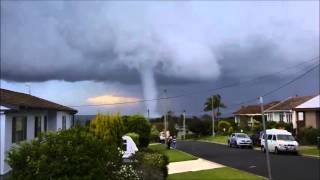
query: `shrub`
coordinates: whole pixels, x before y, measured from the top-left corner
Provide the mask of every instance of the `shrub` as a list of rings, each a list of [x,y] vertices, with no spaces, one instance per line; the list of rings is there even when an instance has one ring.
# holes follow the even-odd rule
[[[199,118],[194,117],[194,118],[187,122],[188,129],[194,133],[198,135],[210,135],[212,132],[212,120],[204,119],[206,120],[197,119]]]
[[[186,139],[195,139],[199,137],[199,135],[195,134],[186,134]]]
[[[151,129],[151,125],[143,115],[130,115],[132,116],[127,116],[123,117],[123,121],[126,128],[126,132],[133,132],[139,134],[139,147],[146,147],[149,145],[150,139]]]
[[[233,127],[229,127],[228,131],[228,135],[232,134],[234,131]]]
[[[301,129],[298,134],[298,137],[297,137],[300,143],[305,144],[316,145],[317,143],[317,137],[320,137],[320,129],[315,129],[310,127],[308,128],[301,128]]]
[[[89,129],[92,134],[97,137],[101,139],[104,139],[107,143],[112,144],[114,144],[118,146],[122,145],[122,137],[125,133],[124,132],[124,128],[123,123],[121,117],[118,113],[116,114],[108,114],[106,115],[98,113],[95,118],[91,120]]]
[[[131,132],[132,133],[127,133],[126,135],[132,138],[132,139],[138,147],[139,145],[139,134]]]
[[[226,135],[229,128],[231,126],[229,122],[225,121],[219,121],[218,124],[218,128],[219,132],[225,135]],[[225,132],[224,130],[225,128]]]
[[[284,129],[290,132],[293,132],[293,124],[291,123],[280,122],[276,124],[275,127],[279,129]]]
[[[152,124],[150,136],[150,140],[153,142],[159,142],[159,135],[160,133],[154,124],[153,126]]]
[[[162,153],[150,150],[146,150],[148,151],[140,152],[136,153],[136,154],[133,158],[137,160],[135,164],[135,166],[139,174],[140,179],[149,180],[164,180],[166,179],[168,175],[168,171],[167,166],[169,164],[168,157]]]
[[[30,179],[34,180],[51,179],[107,179],[111,180],[116,179],[137,179],[137,174],[135,170],[131,168],[124,168],[122,156],[116,146],[109,144],[105,141],[96,137],[89,133],[84,128],[76,127],[71,129],[60,131],[57,133],[53,133],[43,134],[37,139],[19,144],[16,148],[11,149],[8,153],[7,163],[12,167],[12,179],[21,179],[26,180]]]
[[[271,129],[279,127],[278,126],[277,124],[279,124],[277,122],[273,121],[266,121],[266,129]]]

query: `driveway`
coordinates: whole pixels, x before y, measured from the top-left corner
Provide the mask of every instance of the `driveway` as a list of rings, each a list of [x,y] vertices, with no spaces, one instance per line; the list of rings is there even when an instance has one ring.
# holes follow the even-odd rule
[[[177,144],[177,148],[181,150],[204,159],[218,163],[227,166],[246,171],[259,175],[267,177],[268,176],[267,171],[265,154],[259,151],[248,149],[244,149],[230,148],[224,145],[217,144],[204,142],[194,141],[179,141]],[[309,157],[304,157],[295,155],[285,154],[276,155],[274,154],[270,154],[270,158],[272,171],[272,178],[275,180],[291,180],[295,179],[308,180],[320,180],[320,159]]]

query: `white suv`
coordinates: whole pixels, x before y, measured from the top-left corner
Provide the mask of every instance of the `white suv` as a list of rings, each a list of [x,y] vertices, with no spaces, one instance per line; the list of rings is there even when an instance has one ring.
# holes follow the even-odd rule
[[[299,144],[298,143],[294,138],[291,133],[285,130],[279,129],[270,129],[266,130],[268,146],[268,150],[277,154],[277,153],[282,152],[293,152],[297,153],[298,151]],[[264,136],[262,133],[261,140],[261,149],[264,153],[265,151],[265,143]]]

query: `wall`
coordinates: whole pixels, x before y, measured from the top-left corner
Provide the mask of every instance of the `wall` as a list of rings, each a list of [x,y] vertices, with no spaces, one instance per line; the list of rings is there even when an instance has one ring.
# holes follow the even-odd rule
[[[5,158],[5,154],[10,148],[15,146],[17,144],[12,144],[12,118],[15,116],[27,116],[27,140],[34,139],[34,130],[35,116],[41,116],[41,128],[43,132],[44,128],[44,116],[47,116],[47,131],[56,131],[62,128],[62,116],[66,116],[66,127],[69,128],[72,126],[72,117],[74,116],[66,112],[61,111],[57,112],[58,111],[36,110],[30,110],[26,111],[23,111],[12,113],[1,114],[0,129],[0,136],[1,134],[0,141],[0,175],[7,173],[11,169],[4,160]]]
[[[35,116],[40,116],[42,121],[42,131],[43,129],[43,124],[44,126],[43,120],[44,118],[43,117],[47,115],[47,111],[44,110],[40,111],[32,110],[28,110],[30,111],[23,111],[15,113],[6,113],[5,122],[5,139],[4,148],[5,154],[10,148],[15,146],[15,144],[12,144],[12,118],[15,116],[26,116],[27,118],[27,140],[35,139],[34,138],[34,123]],[[11,169],[10,168],[4,161],[4,164],[2,174],[7,172]]]
[[[310,126],[314,128],[319,128],[319,117],[317,117],[317,115],[316,111],[306,111],[305,114],[305,125],[306,127],[310,127]],[[317,121],[318,119],[318,123]]]
[[[6,117],[4,113],[2,112],[0,112],[0,175],[3,174],[5,174],[5,167],[4,169],[5,163],[4,164],[5,156],[5,134],[6,136],[5,131],[5,121],[6,123],[5,119]]]
[[[67,112],[62,111],[58,111],[57,114],[56,123],[57,121],[57,130],[63,129],[62,128],[62,117],[65,116],[66,118],[66,127],[67,129],[71,127],[72,125],[72,119],[73,115],[72,115]]]
[[[56,131],[57,129],[57,112],[55,111],[48,111],[48,131]]]

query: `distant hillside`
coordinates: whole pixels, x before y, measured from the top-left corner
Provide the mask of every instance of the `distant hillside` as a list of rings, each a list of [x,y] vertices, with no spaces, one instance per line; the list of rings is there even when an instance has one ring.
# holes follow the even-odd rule
[[[95,118],[96,115],[75,115],[75,122],[80,124],[81,125],[85,125],[90,122],[91,119]]]

